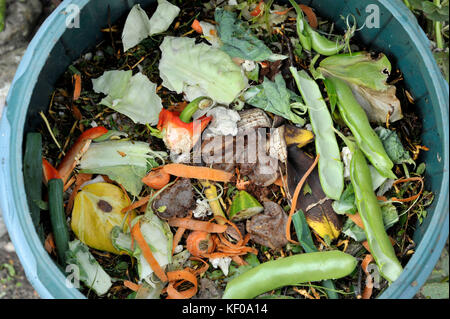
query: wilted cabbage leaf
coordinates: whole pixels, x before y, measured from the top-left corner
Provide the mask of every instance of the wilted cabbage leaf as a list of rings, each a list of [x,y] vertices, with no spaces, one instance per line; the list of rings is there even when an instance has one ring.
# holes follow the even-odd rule
[[[218,23],[217,28],[218,34],[223,44],[224,45],[219,48],[232,57],[237,57],[245,60],[258,61],[263,61],[267,60],[271,61],[280,60],[287,58],[286,56],[274,54],[265,44],[264,42],[251,33],[250,29],[241,20],[237,19],[236,14],[220,8],[215,9],[215,21]]]
[[[130,205],[129,200],[120,187],[107,183],[90,184],[82,188],[75,198],[72,214],[71,227],[77,238],[90,247],[100,250],[118,254],[119,252],[112,244],[110,234],[114,226],[120,226],[124,220],[126,214],[121,212],[122,209]],[[133,211],[128,218],[135,217]]]
[[[388,85],[386,81],[391,71],[391,65],[387,57],[382,54],[377,58],[373,58],[369,53],[364,52],[341,54],[329,57],[323,60],[318,69],[326,78],[333,77],[339,78],[347,82],[351,88],[356,99],[366,112],[371,122],[386,123],[388,113],[390,113],[390,121],[394,122],[403,118],[400,102],[396,96],[396,87],[392,85]]]
[[[162,54],[159,65],[160,76],[163,80],[163,86],[178,93],[185,93],[186,99],[190,101],[201,96],[207,96],[214,100],[215,102],[228,105],[235,99],[246,86],[247,82],[240,69],[225,52],[203,43],[195,44],[195,39],[191,38],[172,37],[166,36],[160,47]]]
[[[285,80],[281,74],[277,74],[275,77],[275,81],[273,82],[266,78],[264,78],[264,82],[260,85],[251,87],[243,94],[247,104],[260,108],[266,111],[280,116],[292,121],[294,123],[304,125],[305,121],[300,115],[305,113],[306,109],[302,102],[301,98],[293,92],[286,88]]]
[[[97,174],[107,175],[111,179],[124,186],[126,190],[135,196],[138,196],[142,188],[143,184],[141,180],[146,174],[150,168],[158,166],[154,159],[158,158],[163,159],[168,155],[164,152],[156,152],[151,150],[148,143],[132,141],[114,140],[96,143],[92,143],[87,151],[81,159],[79,167],[82,173]]]
[[[122,35],[122,40],[124,47],[124,52],[140,43],[144,39],[152,35],[164,32],[168,29],[174,20],[178,15],[180,11],[178,7],[165,0],[158,0],[158,6],[155,12],[150,19],[148,17],[145,11],[141,8],[139,4],[134,5],[129,14],[125,23]]]
[[[115,70],[111,71],[106,71],[101,77],[92,80],[94,92],[101,93],[108,95],[99,103],[107,106],[112,109],[129,117],[136,123],[155,125],[158,123],[159,115],[162,108],[161,98],[156,93],[156,84],[152,83],[146,76],[141,73],[132,76],[132,71],[120,71]]]
[[[154,214],[147,211],[145,215],[140,219],[140,229],[153,255],[161,267],[164,267],[172,262],[172,245],[173,235],[168,224],[160,219]],[[120,251],[124,252],[136,258],[138,263],[138,271],[140,280],[145,280],[150,284],[152,284],[152,277],[153,271],[143,255],[138,245],[134,242],[133,246],[130,232],[123,232],[120,228],[116,227],[111,234],[111,238],[115,247]],[[132,221],[132,225],[137,221],[136,219]]]
[[[69,251],[67,251],[66,260],[67,264],[77,266],[79,278],[78,279],[85,283],[88,287],[92,289],[100,296],[106,294],[112,285],[111,278],[104,270],[89,251],[89,248],[79,240],[75,239],[69,243]]]
[[[415,165],[415,163],[411,157],[408,151],[405,150],[396,132],[385,128],[380,126],[375,129],[375,133],[376,132],[380,138],[383,144],[385,150],[389,157],[395,164],[399,164],[406,163]]]

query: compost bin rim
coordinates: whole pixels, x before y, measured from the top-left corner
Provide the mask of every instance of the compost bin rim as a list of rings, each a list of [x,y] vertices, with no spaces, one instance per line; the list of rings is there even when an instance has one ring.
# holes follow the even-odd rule
[[[46,20],[30,43],[17,71],[6,101],[5,110],[0,123],[0,148],[1,152],[0,175],[5,183],[0,184],[1,205],[8,230],[20,260],[24,267],[27,277],[42,298],[55,298],[52,293],[39,277],[37,265],[39,260],[48,267],[47,272],[54,275],[45,277],[47,285],[51,282],[54,286],[52,290],[65,291],[57,298],[86,298],[76,288],[66,289],[65,277],[44,249],[38,237],[29,214],[17,218],[17,211],[29,211],[25,193],[22,169],[22,148],[24,128],[28,108],[20,108],[19,105],[29,105],[32,93],[40,73],[52,49],[66,29],[65,24],[66,15],[62,13],[69,4],[77,4],[81,12],[89,0],[65,0]],[[388,10],[395,20],[399,21],[419,51],[428,70],[427,76],[431,79],[438,100],[441,118],[436,119],[442,123],[444,134],[444,141],[442,159],[444,163],[443,180],[439,189],[441,194],[437,200],[435,211],[428,227],[440,230],[439,232],[426,232],[414,254],[399,279],[383,292],[380,298],[411,298],[425,281],[433,269],[448,236],[448,174],[449,141],[448,124],[448,87],[427,45],[429,42],[425,34],[419,27],[415,18],[402,2],[392,3],[388,0],[377,1]],[[11,131],[9,119],[15,119],[15,125],[18,129]],[[433,261],[433,266],[421,265],[424,259]],[[7,190],[12,190],[12,198],[9,198]],[[21,240],[22,235],[28,240]],[[36,50],[39,45],[40,51]]]

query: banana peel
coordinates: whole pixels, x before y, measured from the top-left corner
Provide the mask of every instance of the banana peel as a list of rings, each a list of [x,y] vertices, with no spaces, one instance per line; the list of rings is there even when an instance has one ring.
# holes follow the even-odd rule
[[[297,210],[301,209],[305,214],[306,220],[308,224],[319,236],[323,238],[327,237],[331,240],[338,238],[342,228],[342,223],[339,216],[335,213],[332,207],[332,200],[326,196],[321,187],[318,171],[316,167],[306,181],[312,191],[307,192],[303,189],[300,193],[297,202]],[[314,159],[308,156],[295,145],[291,145],[288,149],[287,176],[288,192],[293,194],[298,183],[307,170],[313,164]]]
[[[308,144],[314,140],[314,135],[311,131],[304,129],[302,129],[292,125],[285,125],[284,135],[286,143],[288,147],[295,145],[299,148],[301,148]]]
[[[130,205],[130,201],[122,189],[112,184],[102,182],[87,185],[76,195],[72,215],[71,228],[79,240],[88,246],[92,248],[117,254],[121,253],[113,246],[111,239],[111,231],[115,226],[128,225],[128,221],[124,221],[126,214],[121,212],[122,209]],[[127,219],[132,219],[137,215],[132,210],[128,215]]]

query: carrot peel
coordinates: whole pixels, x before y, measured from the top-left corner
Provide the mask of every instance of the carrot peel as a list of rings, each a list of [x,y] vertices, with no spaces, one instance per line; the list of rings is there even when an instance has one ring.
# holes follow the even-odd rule
[[[216,169],[209,168],[207,167],[193,166],[182,164],[173,163],[165,165],[161,168],[164,172],[178,177],[199,179],[200,180],[208,180],[220,182],[228,182],[232,180],[233,175],[228,172]]]
[[[145,240],[142,233],[140,229],[140,221],[138,221],[133,227],[131,232],[132,236],[139,246],[146,260],[154,272],[157,277],[163,282],[167,282],[168,278],[163,269],[162,269],[153,255],[150,248]]]
[[[286,225],[285,231],[286,233],[286,237],[288,241],[295,244],[299,244],[299,242],[297,242],[291,239],[290,231],[290,227],[292,219],[292,217],[296,210],[297,202],[300,192],[306,180],[316,166],[320,157],[320,153],[319,155],[318,153],[313,163],[303,176],[297,185],[297,186],[294,192],[291,207]]]

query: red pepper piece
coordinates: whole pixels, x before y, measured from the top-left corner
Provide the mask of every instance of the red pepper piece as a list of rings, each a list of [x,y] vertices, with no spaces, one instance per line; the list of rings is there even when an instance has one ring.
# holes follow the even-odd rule
[[[250,12],[250,15],[256,17],[260,15],[262,11],[261,6],[264,1],[262,0],[261,0],[257,6],[256,6],[254,10]]]
[[[65,156],[62,161],[57,168],[60,175],[65,184],[82,155],[86,152],[92,140],[101,136],[107,133],[109,131],[105,127],[100,126],[93,128],[89,129],[83,132]]]
[[[161,131],[163,136],[163,140],[169,149],[178,153],[182,153],[190,151],[200,137],[200,133],[205,129],[212,119],[213,118],[204,116],[190,123],[185,123],[179,118],[180,112],[165,110],[167,109],[162,109],[159,116],[159,121],[157,127],[157,129]],[[199,127],[194,130],[194,125]]]
[[[52,179],[61,179],[61,177],[58,171],[44,158],[42,160],[43,169],[43,173],[44,183],[46,184]]]

